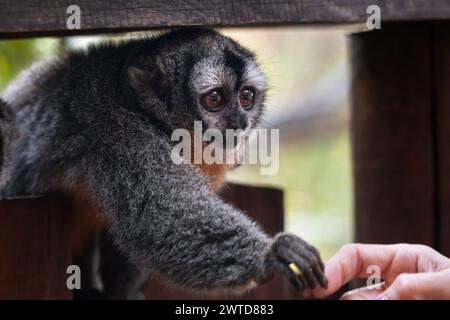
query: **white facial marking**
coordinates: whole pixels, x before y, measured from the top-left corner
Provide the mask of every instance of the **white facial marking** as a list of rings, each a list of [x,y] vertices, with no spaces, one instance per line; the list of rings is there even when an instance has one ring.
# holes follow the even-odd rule
[[[243,82],[254,87],[259,91],[265,91],[267,88],[267,81],[265,76],[258,65],[253,61],[251,61],[246,63],[246,69],[243,75]]]

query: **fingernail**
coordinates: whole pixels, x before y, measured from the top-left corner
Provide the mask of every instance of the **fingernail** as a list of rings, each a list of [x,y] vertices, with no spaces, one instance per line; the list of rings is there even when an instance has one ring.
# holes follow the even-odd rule
[[[377,300],[389,300],[387,296],[384,294],[382,294],[378,296],[374,299]]]

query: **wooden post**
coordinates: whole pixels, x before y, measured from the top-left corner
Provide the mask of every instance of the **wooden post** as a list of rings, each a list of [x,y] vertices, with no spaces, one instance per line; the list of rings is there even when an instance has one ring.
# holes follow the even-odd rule
[[[407,23],[403,24],[383,24],[381,30],[350,35],[350,45],[352,68],[352,132],[355,202],[356,242],[389,243],[404,242],[419,243],[436,246],[435,231],[438,212],[436,170],[436,121],[435,117],[431,43],[432,39],[432,27],[430,23]]]
[[[433,92],[434,96],[433,101],[435,110],[434,114],[436,127],[436,165],[437,207],[439,211],[435,218],[436,222],[435,231],[435,240],[438,250],[445,255],[450,257],[450,22],[437,22],[433,24],[432,50],[433,74]]]
[[[67,277],[66,270],[71,263],[72,259],[70,247],[71,221],[72,208],[71,203],[66,197],[51,197],[21,200],[9,200],[0,202],[0,299],[72,299],[72,293],[67,289],[66,282]]]

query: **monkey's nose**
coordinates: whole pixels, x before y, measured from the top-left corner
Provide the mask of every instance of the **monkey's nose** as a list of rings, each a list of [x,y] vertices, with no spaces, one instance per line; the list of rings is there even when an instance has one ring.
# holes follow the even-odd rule
[[[231,129],[236,130],[240,129],[244,130],[247,128],[248,124],[248,119],[244,116],[233,116],[229,118],[228,124],[228,128]]]

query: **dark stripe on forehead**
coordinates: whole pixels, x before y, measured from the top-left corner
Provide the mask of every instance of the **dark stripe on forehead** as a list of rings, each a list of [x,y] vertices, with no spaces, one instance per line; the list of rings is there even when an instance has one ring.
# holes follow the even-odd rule
[[[224,59],[225,57],[225,65],[233,70],[235,74],[237,79],[236,86],[234,89],[236,90],[241,86],[242,82],[243,73],[244,73],[245,64],[242,58],[238,56],[234,53],[229,50],[225,50],[224,55],[225,53]]]
[[[193,68],[195,64],[195,59],[193,55],[189,53],[185,56],[183,63],[184,63],[184,74],[182,75],[183,81],[182,89],[183,91],[183,95],[184,101],[186,105],[191,105],[192,103],[192,99],[191,90],[189,84],[190,77],[192,73]]]

